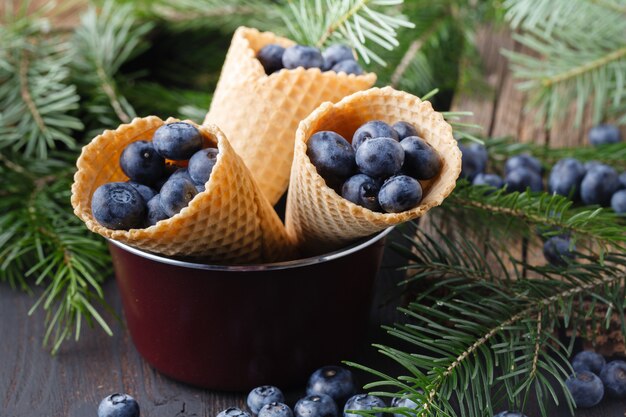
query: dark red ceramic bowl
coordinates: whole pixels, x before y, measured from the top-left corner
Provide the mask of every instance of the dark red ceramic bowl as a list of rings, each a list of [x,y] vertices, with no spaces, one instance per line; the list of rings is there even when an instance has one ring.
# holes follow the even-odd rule
[[[224,266],[193,263],[167,258],[141,251],[115,241],[109,243],[126,319],[131,336],[138,351],[154,368],[174,379],[198,386],[218,390],[243,391],[266,383],[285,387],[304,383],[311,372],[321,366],[353,357],[364,341],[366,333],[374,282],[382,257],[385,236],[392,230],[388,229],[381,233],[342,250],[315,257],[280,263],[245,266]]]

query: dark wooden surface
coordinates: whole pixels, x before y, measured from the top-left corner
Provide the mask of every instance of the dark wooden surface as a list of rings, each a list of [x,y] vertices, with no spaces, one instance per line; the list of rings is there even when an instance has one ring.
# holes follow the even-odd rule
[[[194,416],[211,417],[228,406],[244,406],[245,394],[213,392],[188,386],[171,380],[161,375],[144,362],[136,351],[122,322],[113,324],[114,337],[109,337],[98,330],[85,330],[79,341],[67,343],[58,355],[53,357],[41,346],[44,324],[43,314],[39,311],[29,318],[27,314],[36,297],[12,290],[6,285],[0,284],[0,417],[46,417],[50,416],[95,417],[98,402],[108,394],[121,391],[133,394],[141,404],[143,416],[156,417]],[[522,110],[527,98],[516,90],[505,61],[499,54],[500,47],[519,48],[506,33],[494,33],[487,29],[478,34],[480,50],[485,62],[485,80],[493,89],[479,96],[460,95],[455,98],[454,109],[474,111],[477,123],[485,127],[485,135],[513,135],[524,141],[546,142],[553,146],[582,144],[587,126],[576,128],[567,120],[548,131]],[[380,323],[391,323],[398,318],[392,305],[385,301],[397,299],[394,283],[398,276],[390,271],[399,261],[388,253],[385,262],[386,266],[379,275],[377,299],[373,307],[370,339],[355,358],[346,358],[396,375],[401,371],[369,346],[372,342],[398,344],[380,331]],[[594,408],[575,412],[577,417],[626,417],[626,401],[606,400]],[[114,280],[109,280],[105,286],[106,299],[121,316],[121,305]],[[288,402],[291,406],[302,393],[303,385],[287,391]],[[550,411],[552,417],[565,417],[570,413],[561,406]],[[529,417],[540,416],[535,404],[526,411]],[[359,373],[359,383],[367,383],[367,376]]]

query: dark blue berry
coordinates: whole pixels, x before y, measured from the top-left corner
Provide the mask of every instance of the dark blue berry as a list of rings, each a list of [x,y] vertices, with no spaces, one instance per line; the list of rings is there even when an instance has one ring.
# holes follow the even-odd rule
[[[140,194],[144,200],[146,202],[150,201],[157,193],[155,190],[148,186],[138,183],[132,181],[128,181],[127,183],[134,187]]]
[[[516,411],[503,411],[495,415],[493,416],[495,417],[527,417],[527,416],[520,412]]]
[[[153,136],[153,143],[155,148],[160,155],[171,160],[188,160],[192,155],[203,147],[203,138],[199,130],[194,126],[188,123],[182,122],[176,122],[163,125],[156,130]]]
[[[380,137],[370,139],[366,141],[357,149],[355,157],[357,166],[361,172],[371,177],[383,179],[392,176],[400,171],[404,162],[405,157],[403,148],[397,140],[390,138]]]
[[[381,408],[385,407],[385,403],[379,398],[375,396],[366,394],[357,394],[349,399],[346,403],[344,407],[343,417],[357,417],[361,416],[358,414],[347,412],[350,410],[370,410],[374,408]],[[383,413],[379,412],[370,414],[377,417],[382,417]]]
[[[581,198],[583,203],[587,205],[599,205],[605,207],[610,206],[612,196],[620,187],[619,177],[614,169],[606,165],[597,165],[588,171],[582,181],[581,186]]]
[[[155,184],[165,173],[165,162],[163,157],[156,150],[152,142],[144,141],[138,141],[128,144],[120,156],[119,162],[122,170],[132,181],[144,184]]]
[[[396,397],[392,399],[391,407],[398,408],[404,408],[417,411],[419,404],[410,398],[406,397],[400,398]],[[406,417],[406,415],[401,413],[393,413],[394,417]],[[415,415],[417,413],[410,412],[411,415]]]
[[[127,230],[135,228],[142,228],[144,222],[146,210],[146,203],[140,193],[131,184],[120,182],[114,182],[105,184],[97,188],[92,197],[91,203],[91,207],[94,218],[104,227],[115,230]]]
[[[148,201],[147,206],[147,222],[148,226],[151,226],[162,220],[164,220],[170,217],[166,214],[161,205],[161,201],[160,194],[156,194],[152,199]]]
[[[605,388],[600,378],[592,372],[586,371],[580,371],[566,380],[566,385],[570,392],[575,403],[578,408],[588,408],[597,405],[603,398]]]
[[[618,214],[626,214],[626,190],[622,189],[614,193],[611,199],[611,208]]]
[[[386,137],[398,140],[398,134],[393,128],[384,122],[380,121],[370,121],[359,127],[355,132],[352,139],[352,146],[356,152],[361,145],[361,144],[372,138]]]
[[[257,387],[248,393],[247,399],[247,403],[248,407],[254,414],[258,414],[260,409],[265,405],[274,402],[282,403],[285,400],[282,391],[276,387],[268,385]]]
[[[194,185],[198,193],[204,192],[206,189],[205,185],[204,184],[200,184],[194,183]]]
[[[278,71],[284,67],[282,61],[285,50],[285,48],[279,45],[275,44],[268,44],[259,50],[257,54],[257,58],[263,66],[266,73],[268,75],[274,72]]]
[[[623,399],[626,398],[626,362],[620,360],[616,360],[606,364],[600,373],[600,378],[606,391],[610,396]]]
[[[605,165],[598,161],[593,160],[585,163],[584,164],[585,172],[587,172],[599,166],[601,166]]]
[[[626,189],[626,171],[625,171],[621,173],[618,178],[620,183],[620,188],[622,189]]]
[[[198,192],[195,187],[192,181],[181,178],[175,178],[167,181],[160,190],[160,198],[161,206],[166,214],[171,217],[179,213],[182,209],[188,205]]]
[[[593,351],[582,351],[575,355],[572,361],[572,367],[575,372],[589,371],[597,375],[599,375],[606,362],[603,356]]]
[[[354,60],[345,60],[338,63],[331,68],[331,70],[338,73],[343,72],[349,74],[362,75],[363,71],[362,67]]]
[[[171,175],[168,180],[172,180],[178,178],[188,180],[193,182],[193,180],[191,177],[187,168],[179,168],[172,174]]]
[[[608,124],[601,124],[591,128],[588,133],[589,140],[592,145],[596,146],[617,143],[621,141],[621,133],[617,126],[612,125]]]
[[[522,155],[511,156],[505,163],[505,174],[509,174],[508,173],[519,168],[525,168],[531,170],[535,172],[539,175],[541,175],[543,168],[539,160],[527,154],[520,154]]]
[[[324,59],[324,63],[323,70],[329,70],[337,64],[343,61],[350,60],[355,61],[355,57],[352,48],[347,45],[343,44],[335,44],[330,46],[323,51],[322,55]]]
[[[298,400],[294,407],[294,413],[295,417],[338,417],[338,412],[336,404],[330,396],[323,394],[316,394],[314,395],[310,395]]]
[[[477,185],[488,186],[498,189],[502,188],[504,185],[504,180],[499,176],[495,174],[490,174],[479,173],[475,177],[472,183],[473,185]]]
[[[219,152],[217,148],[206,148],[197,152],[189,159],[188,172],[194,183],[204,185],[209,179],[212,171],[217,161],[218,154]]]
[[[408,137],[413,136],[419,136],[417,131],[413,125],[404,121],[400,121],[395,123],[392,127],[396,132],[400,141]]]
[[[293,417],[293,413],[291,409],[285,404],[280,402],[272,402],[265,405],[260,409],[258,413],[258,417]]]
[[[355,158],[354,151],[347,140],[335,132],[327,131],[322,131],[314,134],[307,142],[307,155],[319,174],[325,179],[327,183],[334,182],[338,179],[345,179],[353,173],[355,168]]]
[[[403,172],[408,175],[419,180],[427,180],[436,177],[439,173],[441,169],[441,158],[435,149],[429,144],[422,139],[416,136],[410,136],[403,139],[400,144],[404,151],[404,163],[402,167]]]
[[[324,59],[318,48],[300,45],[296,45],[286,48],[282,60],[284,68],[291,69],[302,67],[306,69],[311,68],[322,68],[324,64]]]
[[[340,403],[355,393],[356,389],[352,372],[344,368],[336,366],[326,366],[317,370],[310,376],[307,387],[307,395],[324,394],[328,395],[336,401]]]
[[[537,192],[542,191],[543,187],[542,177],[536,172],[527,168],[521,167],[508,172],[504,180],[508,192],[524,192],[528,188],[532,191]]]
[[[342,197],[356,204],[373,211],[382,211],[378,200],[378,194],[380,189],[380,185],[378,181],[364,174],[358,174],[351,177],[343,184],[341,193]]]
[[[399,213],[417,207],[422,198],[422,188],[419,182],[413,178],[403,175],[397,175],[386,180],[380,190],[378,198],[381,206],[384,211],[388,213]]]
[[[581,162],[572,158],[566,158],[557,162],[553,167],[549,175],[548,182],[548,188],[550,192],[572,198],[573,201],[580,201],[580,185],[586,173],[586,170]]]
[[[217,416],[218,417],[251,417],[251,415],[247,412],[236,407],[230,407],[220,412]]]
[[[466,179],[471,182],[477,174],[485,172],[488,160],[488,156],[486,148],[484,146],[477,144],[472,144],[468,145],[459,145],[462,155],[462,166],[461,177]]]
[[[98,410],[98,417],[140,417],[140,409],[136,400],[129,395],[116,393],[104,398],[99,405]]]
[[[543,247],[543,253],[546,260],[551,264],[557,266],[565,266],[576,257],[570,247],[570,240],[560,236],[553,236],[546,240]]]

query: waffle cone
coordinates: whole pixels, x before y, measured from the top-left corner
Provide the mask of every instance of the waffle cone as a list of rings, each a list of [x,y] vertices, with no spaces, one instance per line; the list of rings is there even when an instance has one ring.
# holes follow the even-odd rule
[[[292,161],[294,138],[299,122],[325,101],[335,102],[348,95],[371,87],[376,82],[376,75],[372,73],[358,76],[330,71],[322,72],[318,69],[306,69],[282,70],[268,76],[255,56],[258,50],[271,42],[287,47],[295,43],[268,32],[261,33],[255,29],[240,27],[234,34],[205,122],[219,125],[250,170],[266,198],[274,205],[287,189]]]
[[[307,251],[319,252],[340,247],[358,238],[370,235],[391,226],[422,216],[431,208],[439,205],[453,190],[461,169],[461,153],[453,136],[451,126],[445,122],[442,115],[434,111],[431,104],[407,93],[386,87],[381,89],[375,88],[348,96],[336,104],[324,103],[300,123],[296,134],[294,156],[287,205],[286,225],[289,234],[297,244]],[[421,137],[436,149],[442,160],[441,172],[435,179],[420,182],[425,192],[419,207],[400,213],[378,213],[357,205],[343,198],[327,185],[307,156],[307,141],[316,132],[326,130],[335,131],[350,141],[356,129],[370,120],[381,120],[391,124],[402,120],[413,124]]]
[[[129,180],[119,166],[119,156],[127,144],[139,140],[151,140],[154,131],[163,124],[178,121],[170,118],[165,122],[154,116],[134,119],[130,124],[121,125],[115,130],[106,130],[84,147],[77,163],[78,170],[74,177],[71,199],[75,214],[84,221],[90,230],[107,238],[122,242],[143,250],[170,256],[183,256],[202,257],[203,261],[224,264],[239,264],[268,262],[288,259],[293,256],[293,246],[289,242],[284,226],[268,202],[261,194],[248,169],[229,143],[225,136],[216,126],[210,125],[197,126],[207,142],[219,148],[218,157],[205,191],[196,195],[186,208],[176,215],[145,229],[113,230],[103,227],[94,219],[91,209],[91,198],[96,189],[104,183]]]

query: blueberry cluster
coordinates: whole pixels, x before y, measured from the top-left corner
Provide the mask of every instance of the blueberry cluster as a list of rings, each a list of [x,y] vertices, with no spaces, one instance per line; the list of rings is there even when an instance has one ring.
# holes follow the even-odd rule
[[[617,360],[607,363],[603,357],[595,352],[591,351],[582,351],[575,356],[572,361],[572,367],[575,373],[566,381],[566,385],[570,392],[578,408],[587,408],[595,406],[602,400],[606,393],[609,396],[620,399],[626,398],[626,362],[621,360]]]
[[[391,126],[381,121],[370,121],[359,127],[355,132],[350,143],[339,134],[331,131],[320,131],[311,136],[307,143],[307,156],[328,185],[344,198],[371,211],[391,213],[399,213],[416,207],[422,199],[423,191],[419,180],[428,180],[437,176],[441,169],[442,162],[436,150],[419,136],[414,126],[404,121],[398,122]]]
[[[353,50],[347,45],[339,44],[331,45],[322,52],[317,48],[309,46],[297,45],[285,48],[277,44],[268,44],[259,50],[257,54],[257,58],[264,68],[267,76],[282,69],[294,69],[300,67],[307,68],[319,68],[323,71],[345,72],[347,74],[352,74],[359,75],[363,74],[363,70],[357,62]]]
[[[202,135],[195,126],[184,122],[176,122],[163,125],[156,130],[151,141],[138,141],[131,143],[123,150],[119,162],[121,168],[130,181],[107,183],[97,188],[92,197],[91,206],[94,217],[100,224],[110,229],[121,230],[149,227],[180,212],[200,192],[204,191],[205,184],[209,179],[218,155],[218,148],[203,148],[204,142]],[[178,168],[186,164],[188,168]]]

